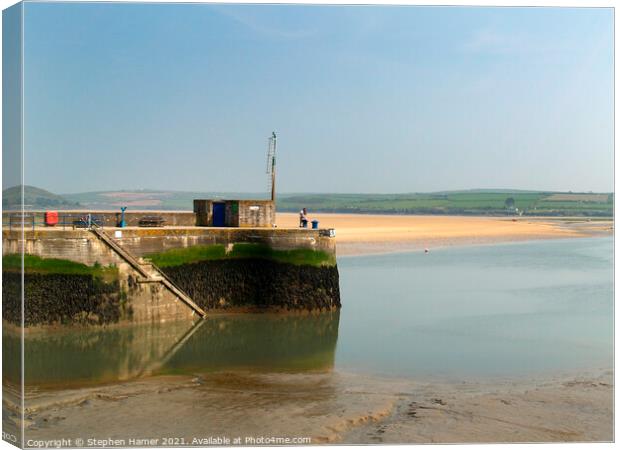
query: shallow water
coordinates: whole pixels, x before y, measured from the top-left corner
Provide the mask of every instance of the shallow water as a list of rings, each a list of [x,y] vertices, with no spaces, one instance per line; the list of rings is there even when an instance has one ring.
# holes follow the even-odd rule
[[[474,376],[508,376],[578,370],[599,367],[611,367],[613,350],[613,238],[591,238],[470,247],[456,247],[433,250],[427,254],[421,252],[350,258],[339,260],[343,300],[336,360],[336,367],[388,375],[460,378]]]
[[[74,330],[28,337],[25,350],[27,386],[53,387],[114,382],[147,375],[170,374],[201,374],[220,371],[239,370],[261,373],[341,370],[348,372],[407,377],[444,377],[456,379],[491,376],[507,376],[608,367],[612,365],[613,307],[613,241],[609,237],[432,250],[428,255],[421,252],[345,258],[339,260],[343,311],[315,316],[242,315],[214,316],[194,324],[180,323],[90,330]],[[6,334],[5,359],[18,349],[18,339]]]

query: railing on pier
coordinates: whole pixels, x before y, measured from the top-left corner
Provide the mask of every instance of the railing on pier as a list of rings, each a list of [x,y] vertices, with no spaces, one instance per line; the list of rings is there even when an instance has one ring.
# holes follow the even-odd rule
[[[36,223],[35,215],[33,214],[13,213],[9,215],[9,229],[13,231],[13,228],[22,229],[30,228],[35,229]]]
[[[88,213],[65,213],[58,215],[58,222],[53,226],[64,229],[89,228],[93,224],[100,226],[103,224],[103,217],[99,215]],[[10,213],[8,216],[8,224],[3,223],[3,227],[8,226],[9,230],[18,229],[30,229],[34,230],[37,226],[47,226],[44,213]]]

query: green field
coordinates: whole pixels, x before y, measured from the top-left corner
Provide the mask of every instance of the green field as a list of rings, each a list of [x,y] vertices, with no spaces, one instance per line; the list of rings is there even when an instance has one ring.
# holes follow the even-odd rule
[[[277,211],[282,212],[298,212],[303,206],[314,212],[408,214],[502,215],[582,216],[599,217],[609,217],[613,215],[613,194],[569,193],[499,190],[474,190],[450,192],[397,194],[280,194],[277,199]],[[92,208],[115,209],[124,201],[131,209],[192,210],[194,198],[225,198],[232,199],[265,198],[264,194],[239,193],[177,192],[137,191],[133,196],[124,194],[121,201],[119,194],[107,192],[75,194],[66,197]],[[506,201],[511,198],[515,201],[509,208]],[[571,199],[558,201],[553,198]]]
[[[278,211],[298,211],[302,206],[316,212],[363,213],[412,214],[500,215],[515,215],[594,216],[603,216],[608,217],[613,215],[613,194],[604,195],[605,201],[591,201],[589,194],[582,194],[584,200],[580,200],[581,194],[574,194],[571,201],[557,201],[549,199],[552,194],[540,192],[491,192],[474,191],[468,192],[405,194],[322,194],[287,196],[280,199],[278,205]]]
[[[516,215],[607,217],[613,216],[613,193],[586,193],[503,190],[497,189],[426,193],[386,194],[279,194],[277,198],[277,211],[282,212],[298,212],[303,206],[314,212],[402,214],[504,215]],[[128,210],[193,210],[193,199],[266,199],[266,193],[235,193],[144,190],[130,191],[107,191],[57,195],[32,187],[26,187],[26,209],[50,209],[117,210],[122,206],[128,206]],[[19,198],[17,189],[12,188],[4,191],[5,205],[8,198],[14,202]],[[514,203],[506,201],[513,198]]]

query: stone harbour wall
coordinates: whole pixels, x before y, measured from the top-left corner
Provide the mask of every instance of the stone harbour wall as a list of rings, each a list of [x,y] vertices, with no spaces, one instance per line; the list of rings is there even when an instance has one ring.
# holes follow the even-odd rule
[[[235,243],[254,243],[267,245],[275,250],[287,250],[302,249],[322,251],[336,257],[336,239],[326,235],[325,230],[297,229],[211,228],[180,228],[170,227],[168,228],[138,228],[108,229],[107,233],[122,247],[139,257],[172,249],[185,248],[200,245],[211,245],[216,244],[231,245]],[[119,257],[103,242],[87,229],[65,230],[54,228],[42,228],[34,230],[25,230],[22,238],[20,231],[3,229],[3,255],[19,253],[23,247],[25,253],[48,258],[62,258],[91,265],[97,262],[103,265],[120,262]]]
[[[162,268],[163,272],[206,311],[229,311],[262,310],[289,311],[298,310],[319,311],[334,310],[340,307],[338,269],[335,263],[335,240],[317,230],[277,229],[242,229],[172,228],[160,229],[111,229],[106,232],[123,248],[138,258],[177,249],[191,249],[195,246],[224,245],[228,250],[238,243],[258,244],[277,251],[298,250],[315,250],[331,256],[334,262],[324,265],[285,262],[249,256],[232,259],[198,261]],[[65,230],[54,228],[43,228],[23,232],[3,229],[3,255],[19,254],[22,248],[27,255],[78,262],[91,267],[97,265],[117,268],[117,279],[104,281],[90,275],[26,272],[24,276],[26,326],[56,324],[107,325],[117,323],[149,323],[179,320],[196,320],[196,314],[160,282],[146,282],[140,273],[91,231],[85,229]],[[3,271],[3,319],[16,325],[21,322],[21,274],[17,271]]]
[[[90,275],[25,273],[24,278],[24,296],[26,300],[24,311],[25,326],[61,324],[78,324],[101,325],[120,322],[121,317],[131,317],[131,309],[121,292],[118,281],[107,283]],[[21,324],[21,274],[17,272],[3,271],[2,294],[3,301],[2,310],[3,319],[14,324]]]
[[[324,266],[296,265],[265,260],[251,259],[240,259],[236,260],[205,261],[162,269],[166,274],[204,309],[211,310],[224,310],[247,309],[251,310],[272,309],[283,311],[305,310],[316,311],[328,311],[340,308],[339,276],[337,266]]]

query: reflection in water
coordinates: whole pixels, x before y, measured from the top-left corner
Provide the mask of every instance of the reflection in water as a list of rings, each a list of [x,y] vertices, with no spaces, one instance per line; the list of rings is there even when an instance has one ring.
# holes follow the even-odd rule
[[[255,371],[286,371],[328,369],[333,367],[336,344],[338,336],[339,312],[308,316],[254,315],[226,316],[208,319],[196,332],[169,360],[162,368],[163,372],[170,373],[207,372],[234,369],[251,369]]]
[[[84,328],[29,335],[25,341],[25,380],[27,386],[63,387],[119,381],[152,374],[190,374],[235,369],[251,369],[255,371],[280,371],[323,370],[333,367],[338,332],[339,312],[318,315],[286,316],[265,314],[213,316],[193,324],[181,322],[88,330]],[[19,368],[7,363],[7,359],[19,354],[19,336],[4,332],[5,348],[5,374],[10,382],[19,382]]]
[[[76,328],[59,331],[37,332],[26,336],[24,348],[25,358],[25,385],[63,385],[88,384],[126,380],[139,375],[145,368],[165,355],[169,349],[175,345],[193,325],[192,323],[175,322],[177,323],[91,329],[83,328]],[[7,332],[3,335],[5,348],[9,348],[13,352],[19,352],[19,336]],[[11,381],[19,380],[19,372],[9,367],[8,374]]]

